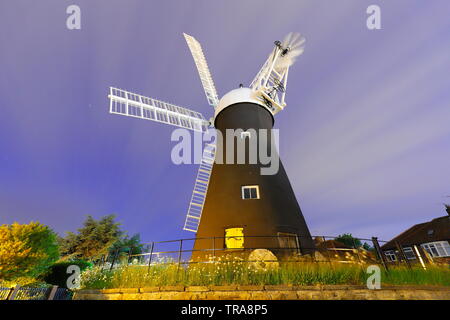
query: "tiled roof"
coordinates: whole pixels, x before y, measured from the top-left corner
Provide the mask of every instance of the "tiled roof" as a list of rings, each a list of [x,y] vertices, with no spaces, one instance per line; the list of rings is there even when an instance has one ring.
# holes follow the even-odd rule
[[[416,245],[430,242],[446,240],[450,240],[450,216],[447,215],[442,217],[436,218],[428,222],[418,224],[408,229],[391,240],[382,246],[383,249],[392,249],[396,248],[395,241],[404,246],[411,245]]]

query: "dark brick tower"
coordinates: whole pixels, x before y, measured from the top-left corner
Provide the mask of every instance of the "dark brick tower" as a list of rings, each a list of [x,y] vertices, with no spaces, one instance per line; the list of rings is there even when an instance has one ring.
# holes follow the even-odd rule
[[[279,169],[274,175],[261,175],[261,168],[269,166],[261,164],[259,157],[256,164],[249,164],[248,155],[250,139],[239,135],[234,138],[234,154],[235,160],[233,164],[215,163],[212,172],[194,247],[193,259],[204,258],[205,252],[200,250],[211,249],[216,249],[216,254],[235,252],[249,252],[253,249],[268,249],[280,257],[289,250],[279,249],[288,247],[303,254],[309,252],[314,246],[310,233],[288,178],[280,160]],[[215,128],[223,134],[223,141],[218,141],[216,150],[223,150],[223,159],[226,159],[226,129],[241,129],[245,131],[249,129],[267,129],[266,134],[268,141],[270,141],[270,130],[275,122],[272,114],[266,107],[250,98],[244,98],[249,89],[242,88],[232,91],[222,99],[215,118]],[[246,160],[245,164],[236,164],[237,139],[245,139]],[[267,145],[269,156],[272,152],[270,142]],[[226,236],[237,236],[229,241],[223,238]],[[217,239],[201,239],[214,237]]]

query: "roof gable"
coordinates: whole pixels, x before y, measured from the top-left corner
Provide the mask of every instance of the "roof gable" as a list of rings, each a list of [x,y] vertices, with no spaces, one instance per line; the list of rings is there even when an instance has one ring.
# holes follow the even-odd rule
[[[388,242],[381,247],[384,249],[389,249],[396,248],[396,241],[404,246],[409,245],[420,244],[430,242],[446,240],[450,239],[450,216],[444,216],[442,217],[436,218],[428,222],[417,224],[398,235]],[[428,231],[432,230],[432,232]]]

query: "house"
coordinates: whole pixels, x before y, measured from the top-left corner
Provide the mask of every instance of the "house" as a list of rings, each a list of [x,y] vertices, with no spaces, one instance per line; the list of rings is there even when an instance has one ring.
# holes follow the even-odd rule
[[[450,206],[446,205],[447,216],[436,218],[428,222],[421,223],[413,226],[386,243],[381,247],[388,262],[396,262],[402,260],[398,245],[401,245],[407,259],[413,262],[417,262],[419,255],[426,260],[430,260],[434,262],[450,262]]]

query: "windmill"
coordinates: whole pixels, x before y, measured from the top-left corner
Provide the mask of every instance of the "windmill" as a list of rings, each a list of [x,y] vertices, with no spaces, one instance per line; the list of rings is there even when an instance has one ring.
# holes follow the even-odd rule
[[[305,254],[313,248],[313,241],[281,161],[276,174],[262,175],[260,171],[268,165],[258,160],[254,163],[223,163],[216,161],[216,149],[226,159],[227,140],[223,139],[213,143],[206,144],[196,179],[183,230],[196,232],[193,258],[204,256],[206,250],[219,249],[230,252],[245,249],[268,248],[277,253],[277,248],[291,248]],[[183,34],[193,56],[208,102],[214,109],[214,115],[209,121],[200,113],[195,111],[113,87],[110,88],[110,113],[159,122],[204,133],[215,129],[224,136],[227,129],[241,130],[241,134],[236,136],[233,141],[244,139],[255,132],[263,132],[267,141],[267,154],[278,151],[273,147],[270,131],[274,123],[274,116],[286,107],[285,100],[289,68],[303,52],[305,39],[297,33],[290,33],[281,41],[276,41],[274,48],[249,87],[240,86],[219,98],[200,43],[192,36]],[[247,160],[249,155],[249,144],[244,141]]]

